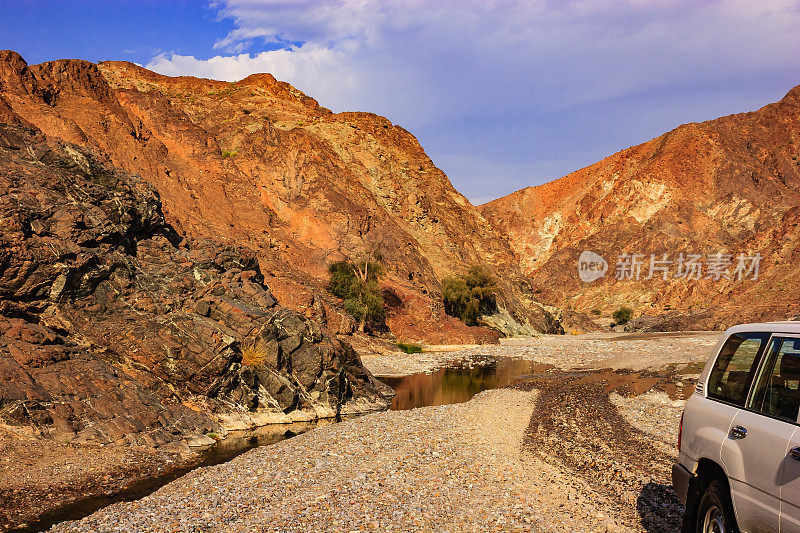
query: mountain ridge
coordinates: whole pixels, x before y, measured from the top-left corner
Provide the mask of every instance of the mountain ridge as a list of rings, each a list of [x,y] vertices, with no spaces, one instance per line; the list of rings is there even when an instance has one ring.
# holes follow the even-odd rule
[[[783,317],[795,309],[767,288],[789,283],[793,250],[771,243],[769,234],[792,235],[794,207],[800,206],[800,173],[797,160],[800,86],[791,89],[782,100],[750,112],[685,124],[646,142],[628,148],[549,183],[523,189],[476,207],[457,191],[409,131],[373,113],[351,112],[334,113],[301,91],[269,74],[254,74],[237,82],[160,75],[128,62],[60,60],[29,66],[16,52],[0,52],[0,119],[39,128],[45,135],[92,149],[116,166],[139,175],[160,190],[166,220],[183,235],[211,237],[253,248],[276,296],[287,305],[323,322],[334,334],[354,334],[354,322],[325,290],[328,263],[380,253],[388,272],[381,285],[387,297],[389,338],[436,343],[495,341],[498,334],[485,328],[468,327],[444,313],[439,282],[478,263],[489,267],[499,280],[499,302],[511,320],[541,331],[559,332],[563,326],[592,329],[591,313],[631,304],[641,316],[682,313],[697,327],[719,328],[735,319],[746,294],[756,294],[773,308],[751,317]],[[747,285],[724,283],[631,282],[607,276],[593,285],[579,282],[576,259],[582,249],[592,249],[610,260],[632,250],[643,255],[685,252],[770,253],[762,280]],[[728,298],[716,309],[708,310],[719,298]]]
[[[704,122],[686,124],[646,142],[615,153],[594,164],[542,185],[523,189],[478,207],[487,219],[508,238],[525,274],[533,279],[544,299],[558,305],[573,305],[585,312],[627,304],[648,315],[674,310],[711,315],[697,321],[698,326],[719,327],[741,318],[757,319],[797,311],[794,303],[763,313],[737,311],[746,307],[740,290],[771,302],[785,294],[795,303],[798,291],[770,294],[767,287],[772,283],[789,283],[793,252],[790,246],[778,250],[766,238],[771,231],[791,231],[785,227],[800,202],[800,85],[791,89],[783,99],[750,112],[731,115]],[[773,281],[746,286],[725,284],[711,285],[705,279],[680,287],[674,279],[664,284],[625,282],[606,278],[594,284],[582,284],[577,275],[577,258],[583,249],[592,250],[611,260],[624,253],[658,254],[691,249],[705,253],[724,251],[742,253],[769,252],[773,263],[764,262],[764,276]],[[720,309],[708,313],[699,309],[715,305]],[[686,301],[687,295],[696,301],[690,306]],[[775,260],[785,271],[774,269]]]

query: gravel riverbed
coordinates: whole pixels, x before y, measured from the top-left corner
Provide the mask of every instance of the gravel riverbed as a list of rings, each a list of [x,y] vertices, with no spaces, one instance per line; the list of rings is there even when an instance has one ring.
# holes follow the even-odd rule
[[[62,532],[95,531],[403,531],[414,530],[461,531],[577,531],[625,530],[635,525],[618,523],[604,511],[605,498],[586,482],[522,451],[521,442],[535,404],[536,393],[504,389],[483,392],[467,403],[374,414],[319,429],[266,448],[255,449],[223,465],[199,469],[136,502],[114,504],[81,521],[60,524],[52,530]]]
[[[501,344],[439,347],[435,346],[426,347],[426,352],[419,354],[382,354],[374,353],[362,355],[362,361],[375,375],[394,376],[430,371],[453,362],[479,356],[514,357],[551,365],[562,370],[583,369],[621,369],[638,370],[657,369],[669,364],[686,364],[706,361],[719,337],[720,332],[670,332],[637,334],[627,333],[591,333],[576,335],[542,335],[538,337],[502,339]]]
[[[677,438],[681,414],[685,405],[685,400],[675,399],[670,399],[666,393],[653,391],[638,396],[630,397],[625,397],[615,393],[609,395],[610,401],[617,409],[622,417],[633,427],[653,437],[657,441],[665,442],[673,448],[677,448]]]

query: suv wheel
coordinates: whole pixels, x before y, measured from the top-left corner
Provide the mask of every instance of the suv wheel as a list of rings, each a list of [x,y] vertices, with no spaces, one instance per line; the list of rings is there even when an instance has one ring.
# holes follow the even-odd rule
[[[697,511],[697,516],[696,531],[699,533],[739,533],[730,499],[729,493],[726,486],[718,480],[714,480],[707,487],[700,500]]]

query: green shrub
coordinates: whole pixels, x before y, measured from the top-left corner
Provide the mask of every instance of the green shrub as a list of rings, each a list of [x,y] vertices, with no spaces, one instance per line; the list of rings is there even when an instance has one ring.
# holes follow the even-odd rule
[[[419,344],[398,342],[396,345],[407,354],[422,353],[423,351],[422,347]]]
[[[223,150],[222,153],[222,157],[225,158],[229,158],[234,157],[239,154],[238,153],[237,151],[233,150],[229,151],[227,150]]]
[[[379,277],[382,273],[381,264],[361,262],[357,264],[347,261],[340,261],[328,265],[329,279],[328,289],[330,293],[344,300],[343,307],[359,324],[359,330],[362,331],[385,324],[385,302],[378,284]]]
[[[631,308],[623,306],[618,309],[612,313],[612,317],[616,323],[622,325],[628,323],[633,317],[634,312]]]
[[[596,308],[595,309],[591,309],[593,310],[591,311],[593,315],[599,316],[603,313],[602,312],[600,309]]]
[[[458,318],[468,325],[476,325],[480,316],[494,313],[497,309],[495,289],[495,281],[486,267],[476,266],[471,267],[464,275],[447,277],[442,282],[442,293],[445,310],[447,314]]]

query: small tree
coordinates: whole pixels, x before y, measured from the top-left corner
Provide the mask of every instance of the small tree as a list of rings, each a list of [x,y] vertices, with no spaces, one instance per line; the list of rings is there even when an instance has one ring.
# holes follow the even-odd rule
[[[480,316],[494,313],[497,309],[495,290],[495,282],[490,272],[485,267],[476,265],[472,267],[462,276],[453,276],[442,279],[442,294],[446,313],[460,319],[467,325],[476,325]]]
[[[634,312],[630,307],[623,306],[618,309],[612,313],[612,317],[617,324],[623,325],[628,323],[633,317]]]
[[[358,328],[362,333],[369,328],[383,324],[385,319],[385,303],[377,282],[382,272],[381,265],[376,262],[364,261],[357,263],[346,261],[339,261],[330,264],[328,268],[329,274],[329,281],[328,290],[334,295],[344,300],[344,308],[359,324]]]

